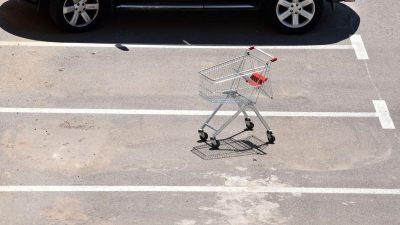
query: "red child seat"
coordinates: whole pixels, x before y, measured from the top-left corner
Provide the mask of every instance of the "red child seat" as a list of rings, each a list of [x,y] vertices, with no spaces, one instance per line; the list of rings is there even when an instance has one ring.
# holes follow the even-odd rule
[[[252,74],[249,80],[246,81],[248,84],[254,87],[259,87],[263,85],[263,83],[265,83],[268,79],[268,78],[264,76],[259,73],[256,72]]]

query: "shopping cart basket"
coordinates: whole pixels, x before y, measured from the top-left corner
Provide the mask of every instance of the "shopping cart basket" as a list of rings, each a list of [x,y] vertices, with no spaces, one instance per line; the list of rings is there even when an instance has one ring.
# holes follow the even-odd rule
[[[207,127],[214,131],[214,135],[210,137],[212,148],[219,148],[220,144],[216,137],[242,112],[245,118],[245,123],[248,130],[254,129],[254,124],[246,112],[247,109],[252,109],[260,120],[266,129],[267,136],[269,143],[273,143],[275,139],[272,131],[255,106],[260,94],[264,94],[272,99],[273,96],[271,84],[271,79],[269,71],[272,63],[278,59],[265,52],[253,46],[246,50],[245,54],[225,62],[199,72],[200,76],[199,95],[205,99],[213,103],[219,103],[214,111],[205,122],[198,131],[201,141],[207,141],[208,135],[203,128]],[[237,104],[238,108],[236,113],[218,129],[208,124],[221,108],[225,104],[233,104]]]

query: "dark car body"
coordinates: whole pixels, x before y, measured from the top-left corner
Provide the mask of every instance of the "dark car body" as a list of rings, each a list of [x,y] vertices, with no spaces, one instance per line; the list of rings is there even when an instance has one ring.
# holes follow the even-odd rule
[[[316,25],[323,11],[324,6],[324,2],[329,2],[333,9],[337,2],[344,1],[355,1],[353,0],[28,0],[37,5],[38,10],[45,12],[49,12],[55,22],[66,30],[74,32],[80,32],[92,29],[98,22],[102,18],[106,15],[117,10],[214,10],[263,10],[265,17],[269,19],[279,29],[288,33],[302,33],[311,29]]]
[[[175,7],[175,9],[184,9],[181,4],[188,3],[194,3],[195,6],[198,2],[202,9],[204,3],[204,9],[213,8],[217,9],[216,5],[223,5],[227,6],[232,5],[237,5],[252,6],[248,8],[252,8],[257,9],[261,7],[264,1],[269,1],[267,0],[247,0],[249,1],[243,0],[208,0],[204,1],[182,0],[169,1],[157,0],[153,1],[133,0],[109,0],[111,8],[109,9],[112,11],[116,9],[121,9],[123,5],[133,5],[131,4],[140,5],[155,5],[153,6],[162,5],[162,3],[171,5],[171,9],[173,9],[173,5],[181,7]],[[43,11],[48,9],[50,0],[27,0],[37,5],[37,10]],[[351,2],[355,0],[325,0],[328,2],[332,3],[332,5],[338,2],[346,1],[347,2]],[[137,9],[141,9],[138,6]],[[143,6],[142,9],[146,9]],[[194,9],[194,7],[191,8]]]

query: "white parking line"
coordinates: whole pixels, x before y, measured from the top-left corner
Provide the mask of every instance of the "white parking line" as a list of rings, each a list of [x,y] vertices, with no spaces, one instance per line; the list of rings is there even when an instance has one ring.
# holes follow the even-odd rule
[[[93,114],[116,115],[152,115],[175,116],[206,116],[211,115],[212,111],[200,110],[165,110],[143,109],[79,109],[57,108],[0,108],[0,113],[13,113],[36,114]],[[272,111],[264,111],[260,112],[262,116],[275,117],[327,117],[350,118],[363,118],[378,117],[381,123],[382,129],[395,129],[387,107],[385,101],[381,100],[373,101],[376,111],[377,112],[294,112]],[[219,111],[216,115],[223,116],[233,116],[237,111]],[[249,112],[249,116],[255,116],[254,112]]]
[[[245,49],[250,46],[218,45],[159,45],[132,44],[117,43],[115,44],[97,43],[79,43],[57,42],[30,41],[25,41],[21,42],[15,41],[0,41],[0,46],[28,47],[75,47],[98,48],[116,48],[120,47],[133,48],[141,48],[164,49]],[[272,49],[293,50],[340,50],[353,49],[353,45],[309,45],[277,46],[265,46],[261,45],[257,48],[263,49],[267,49],[274,50]]]
[[[296,187],[278,187],[256,186],[249,187],[219,186],[0,186],[0,192],[174,192],[191,193],[195,192],[228,193],[287,193],[292,194],[296,193],[307,194],[348,194],[371,195],[400,195],[400,189],[375,189],[353,188],[318,188]]]
[[[58,42],[30,41],[0,41],[0,46],[28,47],[69,47],[92,48],[129,48],[164,49],[245,49],[249,46],[221,45],[190,45],[186,44],[176,45],[166,45],[156,44],[152,45],[146,44],[139,44],[117,43],[113,44],[103,43],[80,43]],[[350,37],[351,45],[303,45],[273,46],[269,46],[261,45],[256,47],[266,50],[347,50],[354,49],[357,59],[362,60],[369,59],[365,46],[360,35],[356,34]]]
[[[182,116],[206,116],[210,115],[214,111],[200,110],[164,110],[142,109],[78,109],[56,108],[0,108],[0,113],[17,113],[40,114],[98,114],[121,115],[159,115]],[[377,113],[371,112],[299,112],[267,111],[261,111],[261,115],[265,116],[280,117],[378,117]],[[237,111],[219,111],[216,115],[223,116],[230,116],[234,115]],[[247,113],[251,116],[255,116],[256,115],[252,112]]]
[[[360,35],[356,34],[355,34],[350,37],[350,40],[354,49],[357,59],[362,60],[368,60],[369,58],[368,54],[365,47],[362,39]]]
[[[395,126],[390,115],[388,108],[385,101],[381,100],[374,100],[373,103],[379,119],[383,129],[395,129]]]

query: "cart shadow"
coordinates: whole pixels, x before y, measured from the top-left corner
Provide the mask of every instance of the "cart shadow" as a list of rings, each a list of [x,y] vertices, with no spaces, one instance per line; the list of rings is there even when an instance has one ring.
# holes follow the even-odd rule
[[[135,44],[146,44],[161,45],[168,44],[219,45],[248,45],[252,44],[259,45],[319,45],[336,43],[348,39],[349,35],[354,34],[358,29],[360,22],[360,18],[357,13],[345,4],[338,4],[334,13],[326,4],[326,10],[318,26],[308,33],[301,35],[286,35],[276,31],[271,25],[265,23],[261,13],[251,12],[226,12],[222,11],[202,12],[186,12],[182,11],[160,12],[151,11],[133,12],[117,12],[107,17],[98,28],[90,32],[75,34],[62,32],[54,25],[45,12],[37,13],[33,6],[20,0],[7,0],[0,7],[0,28],[13,35],[24,38],[33,40],[55,42],[107,43],[116,44],[120,43]]]
[[[220,141],[220,145],[219,149],[212,148],[211,144],[207,142],[207,143],[202,142],[203,144],[192,148],[191,152],[199,157],[204,160],[209,160],[235,157],[253,155],[266,155],[265,150],[269,144],[252,135],[241,139],[235,139],[235,137],[241,133],[239,133],[231,137],[221,140]]]

